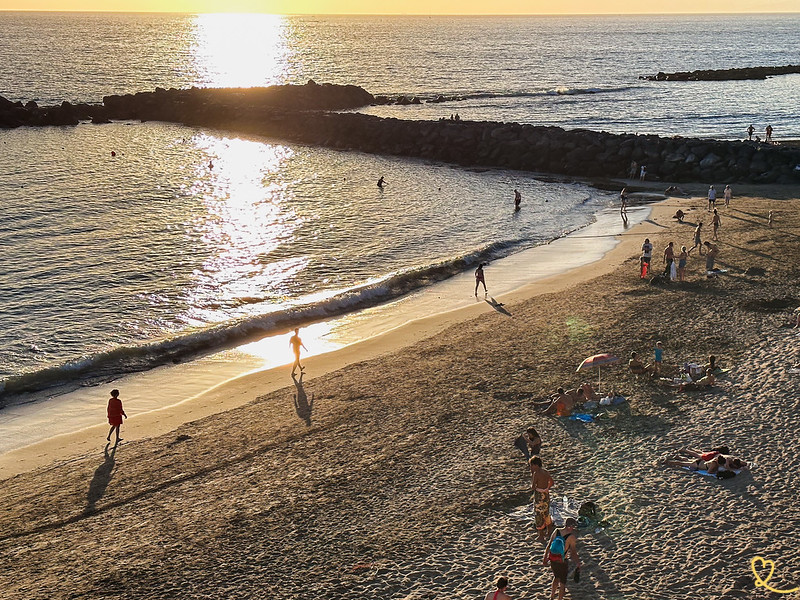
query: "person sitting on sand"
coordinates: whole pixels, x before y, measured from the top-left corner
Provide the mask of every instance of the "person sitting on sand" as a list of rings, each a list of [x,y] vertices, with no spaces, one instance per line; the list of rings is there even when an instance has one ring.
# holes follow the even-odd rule
[[[636,351],[632,351],[628,363],[629,368],[632,373],[637,374],[646,374],[651,372],[653,370],[649,367],[644,365],[642,361],[638,359],[638,355]]]
[[[707,372],[710,370],[712,373],[716,371],[717,367],[716,362],[716,356],[711,354],[708,358],[708,362],[703,366],[703,372]]]
[[[554,482],[549,472],[543,469],[542,462],[538,456],[534,456],[529,462],[529,466],[531,474],[536,527],[539,541],[544,541],[550,534],[553,523],[550,514],[550,490],[554,484]]]
[[[682,224],[684,222],[683,220],[685,216],[685,213],[680,209],[678,209],[675,214],[672,218],[677,220],[677,222]]]
[[[589,382],[584,382],[580,388],[583,392],[583,401],[599,400],[600,396],[595,391]]]
[[[564,389],[560,387],[555,395],[549,400],[538,402],[534,402],[534,406],[541,409],[542,413],[550,415],[554,414],[558,416],[568,416],[572,411],[577,400],[583,398],[583,390],[580,390],[580,396],[577,391],[575,392],[566,393]]]
[[[533,402],[535,408],[545,414],[555,414],[557,406],[556,405],[559,400],[563,399],[567,395],[563,387],[559,387],[554,395],[550,398],[546,400],[538,401]]]
[[[508,579],[505,577],[500,577],[497,582],[495,591],[491,591],[487,593],[484,600],[511,600],[511,597],[506,593],[506,589],[508,585]]]
[[[678,391],[682,392],[685,391],[693,391],[712,387],[715,383],[715,377],[713,372],[710,368],[706,370],[706,375],[700,379],[694,382],[688,382],[680,384]]]

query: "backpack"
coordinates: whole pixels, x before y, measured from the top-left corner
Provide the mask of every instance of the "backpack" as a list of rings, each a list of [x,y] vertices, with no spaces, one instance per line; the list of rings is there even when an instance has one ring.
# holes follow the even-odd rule
[[[552,562],[563,562],[565,554],[565,544],[566,538],[561,535],[560,531],[558,531],[550,544],[549,553],[549,560]]]

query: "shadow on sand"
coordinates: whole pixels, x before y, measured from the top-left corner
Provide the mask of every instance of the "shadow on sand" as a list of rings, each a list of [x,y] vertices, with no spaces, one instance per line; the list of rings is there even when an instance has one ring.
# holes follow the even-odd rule
[[[493,297],[485,299],[488,304],[498,312],[507,316],[512,316],[508,310],[504,308],[504,304],[497,302]]]
[[[113,475],[113,471],[115,464],[115,453],[117,448],[116,444],[113,448],[109,442],[104,449],[104,461],[96,469],[88,490],[87,497],[87,504],[83,513],[90,513],[95,511],[95,503],[103,497]]]
[[[309,400],[303,386],[302,380],[305,373],[302,370],[298,379],[293,372],[292,377],[297,393],[293,395],[293,401],[296,412],[299,418],[303,420],[307,426],[311,426],[311,417],[313,408],[314,398],[313,392],[310,401]]]

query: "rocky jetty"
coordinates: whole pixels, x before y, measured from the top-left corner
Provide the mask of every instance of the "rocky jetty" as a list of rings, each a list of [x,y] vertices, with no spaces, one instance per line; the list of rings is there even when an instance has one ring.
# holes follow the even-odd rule
[[[716,70],[697,70],[689,72],[680,72],[668,73],[660,72],[655,75],[640,76],[639,79],[654,81],[713,81],[736,80],[754,80],[765,79],[771,76],[800,73],[800,65],[785,65],[787,66],[759,67],[752,67]]]
[[[309,84],[302,86],[276,86],[272,88],[166,90],[105,98],[102,106],[64,104],[46,109],[6,101],[0,104],[0,123],[8,123],[8,115],[25,125],[64,125],[77,123],[78,119],[158,120],[219,129],[327,147],[448,162],[466,166],[496,167],[579,177],[626,177],[633,162],[647,167],[647,179],[677,182],[699,181],[724,183],[800,183],[800,148],[745,141],[735,142],[599,132],[497,122],[399,120],[356,113],[338,113],[329,111],[370,105],[375,97],[358,87]]]
[[[31,101],[25,104],[0,97],[0,128],[12,128],[22,126],[53,126],[76,125],[81,121],[90,120],[96,123],[106,123],[112,118],[120,119],[181,121],[188,115],[198,112],[255,111],[262,109],[307,110],[338,110],[359,108],[374,103],[375,98],[362,88],[350,85],[317,84],[312,79],[305,85],[284,85],[261,88],[242,88],[206,89],[194,88],[183,90],[156,88],[156,92],[144,92],[135,94],[105,96],[102,105],[63,103],[57,106],[41,107],[35,102]]]

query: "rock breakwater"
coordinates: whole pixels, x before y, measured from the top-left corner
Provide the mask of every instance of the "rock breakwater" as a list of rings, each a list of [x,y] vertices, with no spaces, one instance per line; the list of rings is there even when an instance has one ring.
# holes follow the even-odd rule
[[[494,167],[581,177],[625,177],[630,173],[633,162],[647,167],[647,179],[678,182],[699,181],[741,183],[800,183],[800,149],[747,141],[732,142],[676,137],[664,138],[653,135],[620,134],[498,122],[400,120],[355,113],[337,113],[330,110],[357,108],[374,102],[373,96],[359,87],[309,84],[302,86],[276,86],[272,88],[163,90],[104,98],[102,106],[80,105],[28,111],[36,117],[21,124],[75,124],[79,118],[90,118],[97,123],[106,120],[159,120],[233,131],[346,150],[420,158],[471,166]],[[0,124],[28,109],[20,103],[0,102]]]

